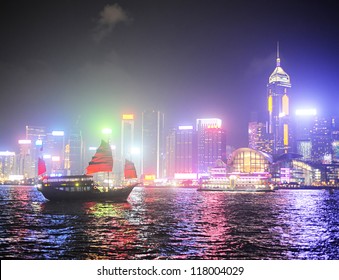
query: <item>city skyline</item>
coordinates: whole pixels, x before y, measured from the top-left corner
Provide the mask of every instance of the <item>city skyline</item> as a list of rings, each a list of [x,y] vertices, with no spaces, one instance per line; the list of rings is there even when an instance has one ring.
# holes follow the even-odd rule
[[[19,131],[27,125],[39,125],[61,130],[78,121],[87,134],[100,133],[100,127],[115,124],[119,126],[121,113],[131,112],[137,115],[149,108],[164,112],[169,126],[203,117],[216,117],[223,120],[229,145],[247,146],[247,128],[251,111],[265,112],[266,88],[269,76],[275,68],[276,42],[280,42],[281,65],[291,77],[291,106],[304,105],[317,108],[319,112],[337,113],[338,96],[336,87],[338,55],[336,50],[338,46],[337,19],[332,1],[323,1],[319,4],[303,1],[296,3],[284,2],[284,5],[262,1],[247,3],[243,1],[215,1],[204,6],[194,1],[141,1],[84,1],[68,3],[46,3],[39,1],[17,4],[5,0],[0,31],[3,41],[0,57],[2,108],[0,117],[0,150],[12,150],[18,139],[23,138]]]

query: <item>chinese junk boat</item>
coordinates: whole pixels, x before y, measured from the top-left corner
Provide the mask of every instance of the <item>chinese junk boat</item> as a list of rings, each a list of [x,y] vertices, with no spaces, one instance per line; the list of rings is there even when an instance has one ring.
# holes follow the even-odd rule
[[[138,185],[136,172],[134,164],[126,159],[124,173],[125,180],[120,186],[110,186],[108,179],[108,184],[104,183],[99,183],[94,180],[92,174],[100,172],[106,172],[109,174],[113,169],[113,160],[111,147],[108,143],[102,140],[101,144],[86,169],[86,175],[58,176],[60,177],[44,176],[42,179],[38,189],[43,195],[47,199],[52,201],[65,200],[73,201],[77,200],[90,201],[105,201],[122,202],[126,201],[133,188]],[[39,175],[42,175],[46,170],[41,159],[39,159],[38,170]]]

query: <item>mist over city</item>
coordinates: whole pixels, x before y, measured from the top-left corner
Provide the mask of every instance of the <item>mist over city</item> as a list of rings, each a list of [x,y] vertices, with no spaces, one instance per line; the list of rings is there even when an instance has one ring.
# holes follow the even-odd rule
[[[132,112],[140,119],[142,112],[149,109],[164,112],[166,125],[169,129],[181,124],[190,124],[198,118],[216,117],[222,119],[226,130],[228,144],[239,147],[248,146],[247,134],[250,112],[256,111],[265,116],[267,109],[267,85],[269,76],[275,68],[276,46],[279,41],[281,64],[291,78],[291,107],[295,108],[307,106],[316,107],[319,113],[326,112],[336,113],[338,100],[336,85],[338,57],[338,39],[337,20],[332,0],[320,3],[304,1],[279,3],[264,1],[214,1],[207,5],[199,1],[76,1],[66,3],[47,3],[40,1],[21,3],[7,1],[3,4],[0,31],[2,42],[0,61],[2,105],[0,127],[0,150],[16,150],[18,139],[25,138],[25,125],[44,126],[54,130],[67,130],[78,122],[89,142],[96,142],[100,135],[100,128],[120,124],[121,113]]]

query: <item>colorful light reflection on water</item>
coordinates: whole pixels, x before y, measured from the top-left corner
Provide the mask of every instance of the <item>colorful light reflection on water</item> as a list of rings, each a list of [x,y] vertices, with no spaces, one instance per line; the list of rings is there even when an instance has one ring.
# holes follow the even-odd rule
[[[291,191],[281,190],[271,193],[244,193],[198,192],[194,189],[153,189],[135,188],[127,203],[102,203],[90,202],[64,203],[48,202],[34,187],[24,186],[1,186],[0,191],[0,204],[1,208],[0,219],[0,259],[181,259],[339,259],[339,192],[330,193],[324,190],[305,190]]]

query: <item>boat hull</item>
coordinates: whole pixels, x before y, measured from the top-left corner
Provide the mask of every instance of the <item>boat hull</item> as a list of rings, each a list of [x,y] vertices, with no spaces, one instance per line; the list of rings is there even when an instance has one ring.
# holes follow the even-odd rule
[[[113,188],[106,191],[100,191],[93,189],[86,191],[73,192],[69,191],[61,190],[51,187],[38,187],[38,189],[43,195],[47,199],[51,201],[100,201],[125,202],[128,198],[133,189],[137,184],[133,185],[120,188]]]
[[[47,199],[53,201],[60,201],[64,200],[73,201],[111,201],[122,202],[126,201],[128,197],[132,191],[134,187],[139,184],[136,182],[130,182],[128,185],[116,187],[111,188],[103,187],[94,182],[92,176],[81,175],[77,176],[44,177],[42,181],[37,188],[43,195]]]

